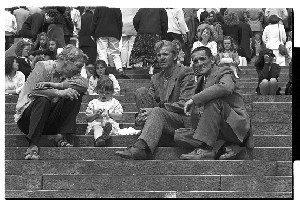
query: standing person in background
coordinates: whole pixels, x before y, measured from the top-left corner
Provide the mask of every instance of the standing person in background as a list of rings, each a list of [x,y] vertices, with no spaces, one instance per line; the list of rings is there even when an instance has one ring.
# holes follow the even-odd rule
[[[276,58],[276,63],[280,65],[281,66],[285,66],[285,56],[281,55],[279,52],[279,44],[283,44],[284,45],[286,41],[286,35],[285,30],[283,25],[279,23],[280,19],[276,16],[278,15],[271,15],[269,18],[269,25],[265,27],[264,31],[263,32],[262,39],[267,48],[272,50]]]
[[[244,51],[245,57],[248,63],[251,61],[251,55],[250,42],[252,38],[252,33],[250,25],[247,23],[246,22],[247,17],[247,13],[244,13],[242,19],[239,19],[239,24],[238,24],[241,29],[241,40],[240,45],[239,47]]]
[[[71,39],[71,41],[76,41],[75,44],[78,48],[79,44],[78,39],[78,34],[81,29],[81,15],[79,11],[80,10],[78,10],[73,7],[71,7],[71,12],[70,12],[72,20],[74,25],[73,36]]]
[[[47,23],[49,23],[48,27],[47,32],[49,38],[54,38],[57,40],[58,44],[57,43],[57,48],[61,48],[65,46],[66,45],[65,43],[63,27],[63,22],[64,20],[62,14],[57,11],[57,9],[54,9],[50,8],[52,9],[47,9],[45,12],[45,18]]]
[[[183,49],[185,53],[184,61],[184,65],[187,66],[191,65],[190,64],[191,58],[191,51],[193,44],[196,40],[195,37],[196,39],[197,28],[199,24],[199,20],[197,17],[197,8],[183,8],[183,9],[185,20],[186,23],[189,31],[187,34],[187,42],[185,42]]]
[[[154,50],[155,43],[161,40],[166,38],[168,27],[168,18],[166,10],[162,8],[140,8],[133,19],[133,23],[134,27],[137,32],[137,36],[134,43],[130,58],[130,65],[142,63],[144,67],[149,67],[149,74],[152,75],[153,66],[155,67],[157,62],[156,61],[156,54]]]
[[[242,32],[241,28],[239,25],[239,18],[237,14],[233,12],[228,12],[224,17],[224,24],[222,25],[223,35],[226,36],[231,36],[234,40],[235,43],[239,46],[241,42],[241,38]]]
[[[276,15],[279,19],[279,23],[283,25],[283,21],[287,18],[288,14],[287,9],[285,8],[266,8],[265,11],[265,15],[268,23],[270,23],[269,21],[269,17],[273,15]]]
[[[133,25],[133,19],[138,10],[138,8],[123,8],[121,9],[122,15],[122,20],[123,24],[122,31],[122,46],[121,53],[122,65],[123,69],[125,68],[129,69],[133,68],[129,65],[129,60],[133,46],[137,33]]]
[[[18,9],[14,10],[13,14],[16,18],[17,24],[17,33],[21,30],[22,26],[25,21],[29,16],[29,10],[25,7],[27,6],[20,6]]]
[[[184,15],[182,9],[176,8],[167,8],[166,10],[168,17],[168,29],[167,33],[166,40],[171,41],[175,40],[176,39],[183,45],[186,40],[186,35],[189,30],[185,22]]]
[[[98,59],[103,60],[108,64],[108,54],[111,54],[113,56],[113,60],[117,71],[121,74],[125,74],[122,67],[122,63],[120,55],[119,43],[121,39],[122,33],[122,14],[120,8],[96,7],[93,17],[93,21],[91,29],[91,33],[93,37],[97,44]]]
[[[16,34],[17,30],[17,22],[15,16],[10,12],[8,8],[5,8],[5,50],[8,50],[14,42],[14,35]]]
[[[86,54],[87,54],[89,59],[88,60],[87,64],[94,64],[96,60],[97,56],[97,46],[96,42],[92,39],[92,35],[91,28],[90,30],[93,20],[93,14],[92,7],[85,7],[85,10],[81,17],[81,28],[79,32],[78,31],[79,48]]]
[[[64,34],[65,44],[70,44],[70,40],[73,35],[74,28],[74,24],[72,20],[70,12],[71,12],[71,8],[70,7],[66,7],[65,10],[62,15],[63,15],[63,28]]]
[[[215,40],[217,44],[221,43],[223,39],[223,34],[222,25],[224,22],[224,20],[222,14],[219,12],[218,12],[214,14],[214,13],[212,10],[210,13],[210,18],[213,18],[212,25],[216,33],[216,38]],[[213,17],[212,15],[213,13]]]
[[[28,38],[32,40],[33,41],[35,41],[37,37],[37,35],[43,31],[44,19],[44,15],[38,12],[37,13],[31,14],[25,21],[19,33],[21,38]]]

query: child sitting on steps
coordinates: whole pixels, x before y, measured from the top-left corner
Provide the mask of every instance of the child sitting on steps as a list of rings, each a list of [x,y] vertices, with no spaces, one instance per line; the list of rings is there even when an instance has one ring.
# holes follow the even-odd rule
[[[217,65],[220,66],[229,66],[234,72],[235,77],[238,78],[239,78],[238,74],[237,73],[238,64],[240,63],[239,58],[239,56],[237,52],[234,48],[234,45],[233,38],[229,36],[224,36],[222,43],[220,43],[220,45],[217,57]]]
[[[117,99],[113,98],[114,89],[112,80],[107,76],[103,75],[101,80],[98,80],[96,85],[95,90],[99,95],[99,98],[93,100],[89,102],[86,111],[86,119],[88,123],[88,128],[87,126],[86,135],[93,132],[95,141],[95,146],[101,147],[105,145],[105,141],[109,139],[112,134],[116,134],[120,130],[119,125],[115,120],[121,120],[122,118],[123,109],[120,103]]]

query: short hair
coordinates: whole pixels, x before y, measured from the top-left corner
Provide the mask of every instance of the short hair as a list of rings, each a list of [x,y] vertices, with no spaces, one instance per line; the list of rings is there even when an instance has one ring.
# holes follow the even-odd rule
[[[95,91],[102,90],[111,92],[115,92],[114,91],[113,81],[106,75],[103,75],[102,77],[98,79],[97,84],[95,88]]]
[[[64,60],[66,64],[73,64],[74,66],[73,72],[78,73],[80,73],[83,66],[87,61],[88,60],[88,56],[87,55],[83,53],[83,51],[71,44],[69,44],[65,46],[61,52],[61,53],[58,54],[57,59]]]
[[[30,46],[30,43],[23,41],[25,40],[20,40],[17,44],[15,51],[15,54],[18,56],[22,56],[23,48],[24,50],[25,46]]]
[[[192,51],[191,56],[196,52],[201,51],[205,51],[205,53],[208,58],[212,58],[213,56],[211,51],[210,48],[203,46],[201,46],[196,48]]]
[[[154,49],[157,54],[161,48],[167,46],[171,48],[171,50],[172,54],[177,55],[178,55],[178,51],[176,43],[170,41],[164,40],[160,40],[162,41],[158,41],[155,45]]]
[[[13,63],[15,59],[16,61],[16,57],[14,56],[9,56],[5,58],[5,75],[7,75],[11,73],[13,68],[12,65],[13,67]]]

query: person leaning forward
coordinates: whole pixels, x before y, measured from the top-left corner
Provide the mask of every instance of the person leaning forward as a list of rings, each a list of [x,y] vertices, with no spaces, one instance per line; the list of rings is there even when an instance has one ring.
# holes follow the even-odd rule
[[[177,63],[178,50],[175,43],[163,40],[156,43],[155,50],[157,54],[157,58],[162,71],[152,76],[151,81],[151,85],[149,89],[143,87],[136,90],[136,103],[139,113],[136,120],[136,123],[143,123],[143,127],[139,137],[135,144],[123,151],[117,151],[116,154],[127,159],[147,159],[154,153],[159,141],[162,137],[166,137],[168,139],[174,139],[175,130],[179,128],[189,127],[190,117],[186,116],[183,109],[185,103],[194,95],[196,86],[194,73],[192,68],[183,66]]]
[[[203,105],[204,108],[199,121],[195,129],[179,129],[175,131],[174,139],[176,143],[185,148],[195,149],[190,153],[181,155],[180,159],[194,160],[235,159],[245,146],[253,149],[253,137],[250,119],[245,107],[242,96],[237,91],[236,79],[232,70],[228,67],[219,67],[215,64],[215,60],[209,48],[205,47],[197,47],[192,54],[193,66],[196,76],[198,76],[196,94],[184,104],[184,111],[188,116],[192,111]]]

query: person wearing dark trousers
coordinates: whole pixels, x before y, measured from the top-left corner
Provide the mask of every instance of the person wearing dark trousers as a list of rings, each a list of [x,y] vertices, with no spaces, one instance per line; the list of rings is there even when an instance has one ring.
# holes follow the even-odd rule
[[[55,135],[54,140],[57,144],[58,147],[71,147],[72,145],[66,141],[66,134],[74,134],[76,129],[76,117],[79,111],[83,94],[87,91],[88,81],[80,75],[81,69],[84,64],[87,60],[87,56],[79,49],[69,43],[58,56],[56,61],[50,60],[37,62],[32,72],[29,76],[19,96],[16,108],[15,121],[22,132],[26,134],[26,138],[29,142],[29,146],[25,154],[25,160],[40,159],[38,152],[38,148],[40,137],[46,134]],[[60,79],[58,76],[64,77],[63,82],[57,83]]]

